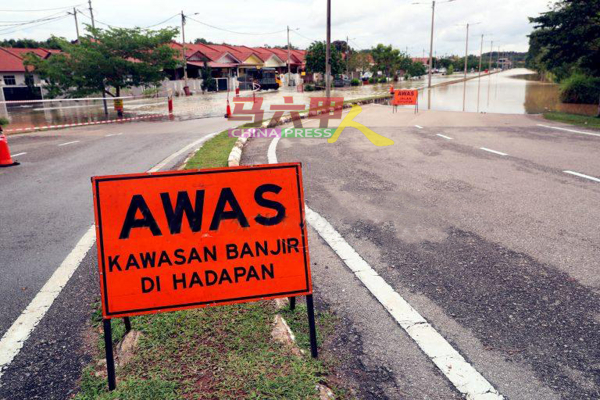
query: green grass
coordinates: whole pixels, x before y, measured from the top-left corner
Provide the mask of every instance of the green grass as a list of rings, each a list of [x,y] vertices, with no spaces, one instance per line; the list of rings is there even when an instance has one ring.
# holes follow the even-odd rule
[[[310,358],[294,356],[290,350],[271,338],[272,321],[276,312],[272,302],[258,302],[239,305],[213,307],[136,317],[132,318],[132,326],[142,334],[134,359],[125,367],[117,370],[118,386],[115,392],[107,392],[105,378],[95,376],[95,370],[89,367],[84,371],[81,383],[81,391],[74,399],[79,400],[104,399],[188,399],[205,398],[228,399],[317,399],[315,385],[323,380],[327,372],[324,363]],[[306,310],[299,307],[295,313],[300,321],[293,323],[301,332],[307,332]],[[322,335],[328,330],[322,326],[331,323],[331,316],[319,318],[319,331]],[[302,344],[309,341],[302,339]]]
[[[97,362],[105,357],[101,325],[102,317],[99,303],[94,305],[92,325],[97,333],[94,362],[83,371],[76,400],[109,400],[220,399],[318,399],[315,384],[326,382],[328,373],[334,366],[333,357],[326,355],[317,360],[310,358],[306,307],[299,304],[295,312],[281,311],[296,335],[300,347],[307,350],[304,357],[295,356],[290,349],[271,337],[272,323],[277,312],[272,301],[250,303],[164,313],[131,318],[132,328],[142,332],[136,352],[130,363],[116,371],[117,389],[109,393],[104,373],[105,367]],[[236,139],[228,137],[225,131],[206,143],[188,162],[186,169],[226,166],[229,153]],[[335,320],[329,313],[320,313],[316,315],[319,344],[335,330]],[[113,342],[117,343],[126,333],[122,319],[112,321]],[[348,398],[347,392],[330,384],[338,398]]]
[[[237,138],[228,136],[228,131],[223,131],[212,139],[205,143],[195,155],[191,157],[186,166],[185,169],[197,169],[223,167],[228,167],[228,157],[237,139]]]
[[[544,118],[550,120],[594,129],[600,129],[600,118],[596,117],[573,114],[558,112],[549,112],[543,114]]]

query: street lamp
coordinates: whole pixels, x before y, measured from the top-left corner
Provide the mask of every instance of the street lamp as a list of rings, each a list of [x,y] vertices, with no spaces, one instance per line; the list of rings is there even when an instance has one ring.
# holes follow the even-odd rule
[[[468,50],[469,34],[469,30],[470,26],[476,25],[480,24],[480,22],[472,24],[468,23],[466,25],[466,46],[465,53],[464,72],[463,93],[463,112],[465,111],[466,107],[466,88],[467,78],[468,56]]]
[[[330,60],[331,54],[331,0],[327,0],[327,16],[326,39],[326,78],[325,76],[326,84],[326,95],[328,106],[330,105],[329,101],[330,97],[331,85],[331,78],[330,80],[331,68]]]
[[[435,11],[436,1],[432,1],[432,8],[431,29],[430,44],[429,61],[428,84],[428,88],[431,88],[432,73],[433,65],[433,45],[434,31]],[[438,3],[449,3],[457,0],[447,0],[445,1],[441,1]],[[422,2],[411,3],[414,5],[427,4]]]

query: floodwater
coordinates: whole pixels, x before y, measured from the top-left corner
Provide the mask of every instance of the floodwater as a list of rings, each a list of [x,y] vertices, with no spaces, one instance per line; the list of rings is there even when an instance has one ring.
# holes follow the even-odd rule
[[[559,103],[558,85],[537,81],[534,72],[524,69],[516,69],[477,78],[477,74],[467,75],[475,78],[467,81],[465,92],[463,82],[450,83],[464,77],[459,73],[449,76],[433,75],[432,84],[442,84],[429,90],[420,91],[419,100],[419,108],[424,109],[456,111],[463,111],[463,94],[465,95],[464,110],[470,112],[521,114],[535,114],[550,111],[562,111],[590,115],[596,115],[597,105],[575,105]],[[117,118],[112,102],[108,99],[109,116],[105,118],[102,100],[87,100],[83,101],[61,100],[46,102],[23,103],[6,105],[0,103],[0,115],[7,115],[10,121],[10,129],[78,123]],[[183,119],[217,117],[225,115],[228,98],[233,111],[233,93],[219,92],[174,98],[174,114],[176,118]],[[424,88],[427,84],[427,77],[421,79],[384,84],[368,85],[356,87],[332,88],[332,96],[350,100],[388,93],[390,84],[397,88]],[[262,109],[267,117],[272,114],[270,105],[284,105],[284,97],[292,96],[294,104],[300,104],[308,108],[311,97],[324,97],[324,91],[298,92],[296,87],[284,87],[277,91],[257,92],[256,96],[262,98]],[[167,98],[124,99],[125,118],[156,114],[167,115]],[[242,91],[240,96],[252,96],[250,91]]]
[[[466,82],[466,94],[464,104],[464,110],[468,112],[500,113],[507,114],[538,114],[550,111],[557,111],[588,115],[595,115],[598,105],[565,104],[560,102],[558,85],[537,80],[537,75],[532,71],[525,69],[514,69],[470,80]],[[433,110],[458,111],[463,111],[464,82],[432,88],[430,92],[426,90],[420,93],[419,102],[421,108],[429,108]]]

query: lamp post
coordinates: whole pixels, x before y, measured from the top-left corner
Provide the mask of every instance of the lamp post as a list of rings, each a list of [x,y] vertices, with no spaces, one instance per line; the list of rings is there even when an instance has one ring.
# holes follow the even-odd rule
[[[466,90],[467,78],[468,56],[468,50],[469,34],[469,30],[470,26],[479,24],[479,22],[474,24],[467,23],[466,26],[466,45],[465,54],[464,71],[463,92],[463,112],[465,111],[466,107]]]
[[[331,88],[331,65],[330,61],[331,55],[331,0],[327,0],[327,16],[326,39],[326,69],[325,74],[326,74],[325,78],[326,84],[326,98],[329,103]]]

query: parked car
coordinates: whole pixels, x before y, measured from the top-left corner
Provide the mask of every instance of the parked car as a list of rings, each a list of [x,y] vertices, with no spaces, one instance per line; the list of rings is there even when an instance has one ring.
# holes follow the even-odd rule
[[[333,85],[335,87],[341,87],[350,86],[351,80],[347,77],[344,75],[336,75],[334,76]]]

